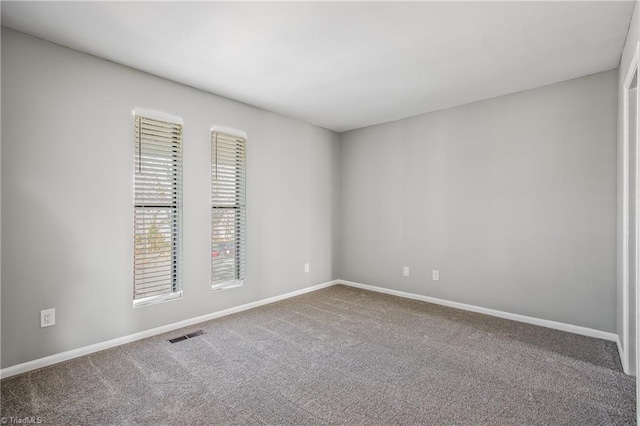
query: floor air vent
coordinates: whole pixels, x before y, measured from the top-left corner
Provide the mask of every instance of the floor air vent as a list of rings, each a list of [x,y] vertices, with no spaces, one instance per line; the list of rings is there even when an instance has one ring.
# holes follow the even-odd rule
[[[169,340],[170,343],[176,343],[185,340],[202,335],[203,334],[204,334],[202,330],[197,330],[197,331],[184,335],[174,338]]]

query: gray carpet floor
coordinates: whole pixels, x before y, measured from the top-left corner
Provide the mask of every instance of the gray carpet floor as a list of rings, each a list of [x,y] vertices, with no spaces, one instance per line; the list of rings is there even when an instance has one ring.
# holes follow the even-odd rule
[[[275,425],[412,425],[416,424],[497,425],[584,425],[635,424],[635,379],[622,373],[615,343],[343,286],[333,287],[101,352],[1,381],[1,416],[9,417],[40,416],[44,424],[180,425],[270,424]],[[171,345],[166,339],[202,329],[203,335]]]

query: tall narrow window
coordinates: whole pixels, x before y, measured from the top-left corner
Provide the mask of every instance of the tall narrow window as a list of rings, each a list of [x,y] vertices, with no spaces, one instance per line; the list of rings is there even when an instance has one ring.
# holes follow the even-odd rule
[[[148,111],[135,110],[135,121],[134,242],[134,279],[133,292],[134,306],[148,304],[179,297],[181,296],[181,239],[182,215],[182,119]]]
[[[211,236],[212,240],[211,253],[212,289],[216,290],[243,284],[245,275],[245,178],[246,136],[240,132],[221,131],[217,129],[212,129],[211,137],[212,149],[212,191]]]

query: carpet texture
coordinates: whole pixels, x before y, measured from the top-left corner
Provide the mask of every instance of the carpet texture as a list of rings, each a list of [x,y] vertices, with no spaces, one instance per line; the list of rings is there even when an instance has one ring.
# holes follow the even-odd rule
[[[588,425],[635,424],[635,379],[622,373],[615,343],[516,322],[342,286],[333,287],[94,354],[1,381],[1,416],[19,418],[38,415],[44,424],[73,425],[180,425],[268,424],[277,425],[412,425],[416,424],[497,425]],[[200,329],[205,334],[173,344],[166,340]]]

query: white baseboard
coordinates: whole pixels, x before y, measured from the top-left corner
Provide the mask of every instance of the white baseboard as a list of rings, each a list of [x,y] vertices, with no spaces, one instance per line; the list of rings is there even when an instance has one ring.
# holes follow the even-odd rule
[[[526,323],[573,333],[576,334],[617,342],[618,338],[617,334],[584,327],[548,320],[500,311],[452,301],[421,295],[379,287],[343,280],[335,280],[340,284],[372,291],[436,304],[459,309]]]
[[[272,303],[307,293],[335,285],[339,281],[330,281],[287,293],[234,307],[151,329],[102,342],[78,348],[8,367],[0,370],[0,377],[2,379],[86,355],[142,339],[225,316]]]
[[[619,353],[623,354],[621,343],[616,334],[584,327],[510,313],[426,296],[379,287],[338,279],[287,293],[185,320],[121,337],[75,349],[4,368],[0,370],[0,378],[5,378],[41,368],[121,345],[196,324],[272,303],[335,285],[340,284],[372,291],[436,304],[497,317],[531,324],[587,336],[616,342]]]

